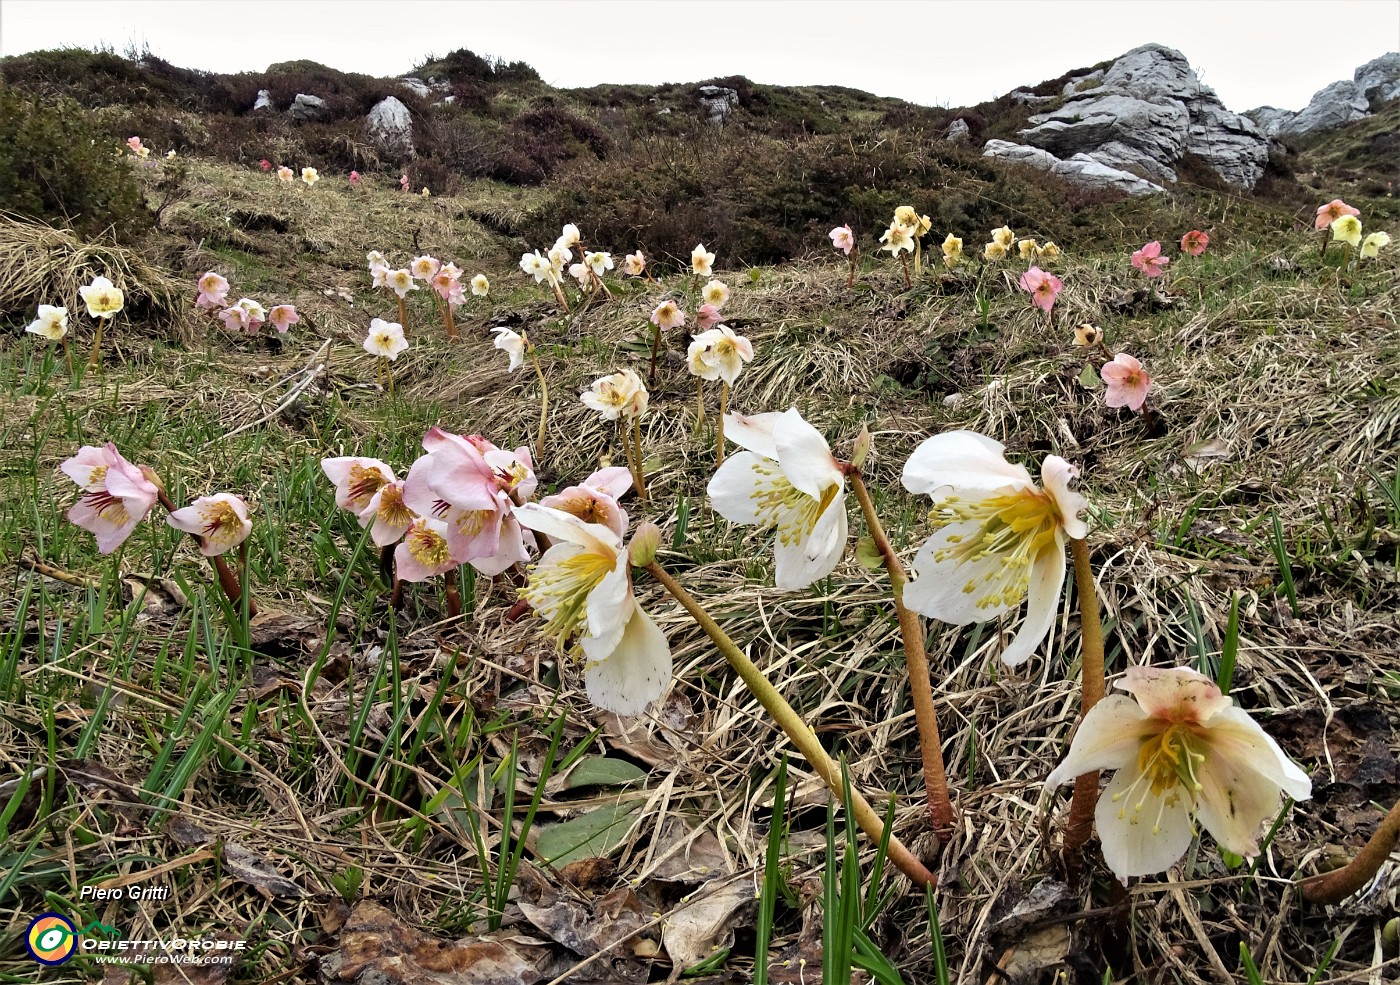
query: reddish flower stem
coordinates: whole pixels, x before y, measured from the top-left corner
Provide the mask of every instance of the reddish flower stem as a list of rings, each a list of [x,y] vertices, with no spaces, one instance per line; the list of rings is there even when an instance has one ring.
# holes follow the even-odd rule
[[[1361,851],[1351,862],[1341,868],[1303,881],[1301,885],[1304,898],[1310,902],[1320,904],[1335,904],[1363,888],[1376,874],[1390,856],[1400,838],[1400,800],[1398,800],[1377,828]]]
[[[1081,723],[1090,710],[1105,695],[1104,647],[1094,580],[1086,540],[1072,538],[1070,545],[1081,615]],[[1080,775],[1075,782],[1063,847],[1066,858],[1078,852],[1087,841],[1093,827],[1094,812],[1099,792],[1099,775],[1097,771]]]
[[[399,296],[397,302],[399,322],[405,337],[409,337],[409,331],[408,316],[405,297]]]
[[[215,555],[208,558],[215,571],[219,585],[232,606],[237,610],[241,607],[243,599],[242,587],[238,576],[228,565],[222,555]],[[156,482],[158,493],[158,500],[167,513],[172,514],[178,509],[170,499],[162,483]],[[250,595],[248,602],[248,614],[250,618],[258,614],[258,607]],[[204,540],[197,534],[189,534],[201,548]],[[147,478],[155,474],[147,471]]]

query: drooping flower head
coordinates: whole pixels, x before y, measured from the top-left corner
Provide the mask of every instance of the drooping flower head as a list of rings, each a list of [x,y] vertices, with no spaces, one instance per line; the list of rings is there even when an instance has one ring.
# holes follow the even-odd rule
[[[845,503],[844,473],[836,462],[824,437],[794,409],[784,412],[753,415],[725,415],[725,435],[744,449],[725,460],[706,487],[716,512],[732,522],[776,529],[775,580],[778,589],[802,589],[830,573],[844,556],[848,530]]]
[[[1319,207],[1316,212],[1315,229],[1319,231],[1330,227],[1335,220],[1344,216],[1360,216],[1360,210],[1346,204],[1342,199],[1336,199],[1331,202]]]
[[[701,290],[701,297],[704,303],[712,305],[717,309],[721,309],[730,297],[730,289],[722,282],[718,280],[711,280],[705,284]]]
[[[714,327],[723,319],[723,315],[715,305],[708,303],[701,304],[696,314],[696,327],[702,333]]]
[[[1132,266],[1149,278],[1153,278],[1161,275],[1170,263],[1170,258],[1162,255],[1161,245],[1159,241],[1151,241],[1132,254],[1131,259]]]
[[[637,715],[663,694],[671,678],[672,662],[668,641],[636,601],[631,582],[631,563],[620,536],[606,525],[584,522],[575,516],[537,504],[527,504],[514,508],[519,523],[548,536],[554,544],[540,559],[521,595],[546,622],[545,633],[557,640],[561,648],[575,638],[584,658],[584,684],[590,700],[600,708],[621,715]]]
[[[363,344],[363,348],[372,355],[384,357],[394,361],[399,354],[407,349],[409,344],[403,332],[402,325],[376,318],[371,321],[368,334]]]
[[[1234,704],[1211,679],[1189,668],[1129,667],[1118,686],[1133,696],[1114,694],[1101,699],[1082,720],[1064,760],[1047,778],[1047,786],[1057,786],[1087,772],[1111,769],[1117,771],[1098,800],[1095,819],[1106,862],[1120,880],[1165,871],[1185,854],[1199,822],[1225,850],[1247,857],[1258,855],[1260,828],[1277,814],[1282,793],[1299,802],[1311,796],[1311,781],[1248,714]]]
[[[572,223],[567,223],[562,227],[561,234],[557,242],[564,247],[570,249],[578,245],[581,239],[581,234],[577,225]]]
[[[349,174],[348,178],[349,182],[352,186],[359,186],[362,177],[358,171],[352,170]]]
[[[646,259],[641,250],[626,255],[622,269],[625,274],[631,276],[639,276],[643,275],[646,265]]]
[[[449,263],[442,265],[430,280],[430,284],[436,293],[445,301],[453,305],[461,305],[465,300],[463,289],[459,279],[462,271],[453,264]]]
[[[279,304],[272,308],[267,319],[281,334],[285,334],[292,325],[300,322],[300,317],[293,304]]]
[[[27,325],[26,331],[43,337],[52,341],[58,341],[64,338],[68,331],[68,314],[66,308],[47,305],[39,305],[37,309],[37,318]]]
[[[100,554],[109,554],[126,540],[139,522],[149,513],[159,495],[158,488],[140,469],[123,458],[111,442],[101,447],[83,446],[77,454],[60,464],[60,470],[82,489],[83,495],[67,513],[69,521],[95,534]]]
[[[1113,360],[1105,364],[1099,372],[1107,387],[1105,401],[1108,408],[1127,407],[1135,412],[1141,410],[1151,385],[1151,378],[1138,359],[1126,353],[1118,353]]]
[[[712,276],[712,265],[715,259],[715,253],[707,252],[703,244],[699,244],[693,249],[691,257],[692,269],[695,275],[705,277]]]
[[[732,387],[746,363],[752,360],[754,352],[750,339],[737,335],[726,325],[719,326],[695,336],[688,350],[688,362],[690,370],[693,374],[707,380],[722,379]]]
[[[405,193],[409,191],[410,183],[408,175],[403,172],[399,182],[401,191]]]
[[[200,277],[197,284],[198,288],[198,294],[195,302],[198,307],[209,309],[223,306],[229,290],[229,282],[215,271],[209,271]]]
[[[1066,570],[1065,540],[1084,537],[1088,529],[1079,515],[1088,503],[1070,484],[1079,471],[1059,456],[1047,456],[1041,470],[1044,488],[1037,486],[1024,466],[1005,461],[1003,444],[976,432],[960,430],[934,436],[921,443],[904,466],[902,482],[911,493],[931,495],[934,504],[929,520],[935,531],[919,551],[913,563],[915,579],[905,587],[904,603],[916,612],[957,626],[990,620],[1028,602],[1028,613],[1019,631],[1003,653],[1002,660],[1013,667],[1026,661],[1052,626]]]
[[[983,253],[983,257],[988,260],[997,261],[1004,259],[1007,254],[1007,247],[993,240],[985,245]]]
[[[1389,234],[1381,230],[1367,235],[1361,245],[1359,257],[1366,258],[1376,258],[1381,249],[1389,245],[1391,238]]]
[[[138,136],[130,136],[126,142],[133,154],[138,154],[143,148],[143,144],[141,138]]]
[[[316,168],[309,167],[303,167],[301,174],[301,179],[308,188],[314,185],[319,179],[319,174]]]
[[[650,319],[660,330],[665,331],[685,326],[685,314],[674,300],[667,300],[658,305],[651,314]]]
[[[79,293],[86,305],[90,316],[101,319],[111,319],[124,308],[124,294],[105,275],[94,278],[91,284],[79,288]]]
[[[1211,239],[1208,234],[1199,230],[1192,230],[1183,235],[1180,245],[1182,251],[1192,256],[1200,256],[1205,252]]]
[[[1348,214],[1340,217],[1333,221],[1330,226],[1333,240],[1344,242],[1354,248],[1361,244],[1362,224],[1356,216]]]
[[[927,215],[920,215],[912,206],[905,205],[895,208],[893,222],[907,228],[913,237],[921,237],[930,230],[932,219]]]
[[[586,264],[578,262],[570,265],[568,273],[576,280],[580,288],[587,288],[592,282],[590,271]]]
[[[855,244],[852,228],[847,224],[832,229],[828,234],[834,248],[849,256]]]
[[[524,337],[504,326],[496,326],[492,330],[495,334],[494,347],[507,353],[509,357],[508,371],[513,372],[521,366],[526,353],[526,341]]]
[[[220,555],[242,544],[252,530],[246,503],[236,495],[221,493],[211,496],[198,498],[189,506],[175,511],[166,517],[170,526],[199,537],[201,553],[206,556]]]
[[[1020,278],[1020,286],[1030,294],[1034,305],[1048,312],[1052,310],[1058,295],[1063,288],[1062,281],[1054,275],[1033,266]]]
[[[645,414],[649,401],[649,394],[640,377],[629,368],[601,378],[593,383],[590,389],[580,394],[581,402],[599,413],[603,420],[631,419]]]

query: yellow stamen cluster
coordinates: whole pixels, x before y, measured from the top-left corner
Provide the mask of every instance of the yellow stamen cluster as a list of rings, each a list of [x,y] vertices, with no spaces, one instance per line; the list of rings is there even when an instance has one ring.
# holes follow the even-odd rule
[[[204,523],[203,536],[217,543],[221,538],[226,539],[234,532],[242,530],[242,521],[232,506],[228,502],[219,501],[207,505],[201,512]]]
[[[593,551],[582,550],[572,555],[546,565],[532,567],[529,582],[519,593],[542,615],[549,614],[543,630],[546,635],[554,638],[561,649],[567,640],[577,635],[587,616],[587,601],[590,594],[613,569],[615,559]]]
[[[935,552],[934,562],[974,563],[996,556],[1002,564],[992,566],[978,578],[971,578],[962,588],[963,593],[977,596],[975,603],[979,609],[1015,605],[1024,598],[1028,590],[1030,566],[1041,552],[1054,546],[1056,533],[1061,523],[1057,508],[1050,496],[1036,488],[1024,488],[1009,493],[968,501],[956,496],[949,496],[940,501],[929,518],[934,529],[971,521],[981,525],[977,533],[969,537],[950,535],[946,538],[948,545]]]
[[[401,489],[397,486],[389,485],[382,490],[377,511],[377,518],[394,527],[400,527],[408,525],[414,519],[414,512],[408,508],[404,502]]]
[[[435,569],[447,563],[450,558],[450,553],[446,540],[440,535],[425,524],[421,523],[411,528],[406,538],[408,549],[411,555],[426,568]]]
[[[457,529],[462,535],[469,538],[477,535],[483,530],[488,520],[496,516],[495,510],[463,510],[456,520]]]
[[[115,526],[122,526],[129,520],[129,515],[122,500],[113,496],[104,489],[86,494],[83,498],[92,509],[105,521]]]
[[[1175,723],[1161,732],[1141,740],[1138,757],[1139,777],[1128,790],[1117,793],[1112,798],[1113,802],[1125,801],[1118,814],[1119,819],[1128,819],[1130,824],[1136,824],[1149,795],[1161,799],[1157,815],[1153,822],[1152,835],[1160,833],[1162,815],[1167,808],[1178,806],[1183,795],[1187,798],[1193,814],[1197,796],[1203,788],[1199,778],[1199,771],[1206,758],[1204,743],[1188,723]],[[1134,815],[1128,818],[1129,807]]]
[[[350,504],[356,511],[364,509],[375,494],[388,481],[379,470],[364,467],[356,462],[350,465],[348,490]]]
[[[809,538],[821,516],[835,499],[841,488],[836,482],[827,486],[818,500],[797,489],[775,463],[764,462],[754,466],[753,471],[756,481],[753,496],[760,525],[777,527],[778,540],[786,545],[800,544]]]

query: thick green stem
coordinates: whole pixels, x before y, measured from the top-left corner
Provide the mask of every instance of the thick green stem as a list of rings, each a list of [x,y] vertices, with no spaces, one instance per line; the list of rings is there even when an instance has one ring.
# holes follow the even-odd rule
[[[903,591],[908,578],[881,524],[868,490],[858,469],[853,467],[847,475],[863,511],[869,532],[881,554],[891,585],[892,595],[900,627],[910,680],[930,817],[940,844],[946,844],[952,835],[955,815],[951,804],[924,640],[924,631],[918,615],[903,604]]]
[[[1081,615],[1081,723],[1090,710],[1105,695],[1104,647],[1095,584],[1086,541],[1082,539],[1072,539],[1070,545]],[[1094,812],[1099,793],[1099,775],[1097,771],[1080,775],[1075,782],[1063,848],[1066,857],[1078,852],[1087,841],[1093,827]]]
[[[1354,859],[1342,868],[1302,881],[1302,892],[1305,899],[1316,904],[1335,904],[1363,888],[1376,874],[1390,856],[1400,838],[1400,799],[1381,822],[1367,843]]]
[[[708,635],[754,696],[777,723],[826,784],[834,797],[842,797],[843,785],[841,769],[826,752],[812,730],[778,692],[763,674],[691,595],[654,561],[645,568],[686,610]],[[935,886],[937,878],[891,833],[888,842],[888,856],[903,873],[919,886]],[[852,790],[852,804],[857,823],[873,842],[879,843],[885,835],[882,819],[859,792]]]

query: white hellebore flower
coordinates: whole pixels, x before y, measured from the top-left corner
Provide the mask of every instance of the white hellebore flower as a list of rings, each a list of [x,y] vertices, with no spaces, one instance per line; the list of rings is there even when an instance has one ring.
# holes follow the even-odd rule
[[[577,225],[572,223],[566,223],[563,228],[557,243],[566,248],[570,248],[577,245],[580,241],[581,235]]]
[[[1042,467],[1043,490],[1035,484],[1025,467],[1006,462],[1002,444],[975,432],[960,430],[928,438],[916,449],[904,467],[902,482],[909,491],[934,497],[931,521],[935,531],[913,561],[915,579],[904,588],[904,603],[920,614],[959,626],[989,620],[1017,607],[1029,596],[1028,614],[1021,628],[1001,657],[1010,666],[1026,661],[1052,626],[1066,570],[1065,539],[1083,539],[1088,529],[1079,516],[1088,501],[1069,487],[1078,470],[1059,456],[1047,456]]]
[[[111,319],[124,308],[124,294],[107,277],[99,276],[94,279],[90,285],[79,288],[79,293],[86,305],[90,316],[101,319]]]
[[[600,278],[604,275],[605,271],[614,269],[614,262],[610,254],[606,252],[590,252],[585,254],[584,261],[593,274]]]
[[[47,305],[39,305],[37,311],[37,318],[26,327],[26,331],[43,337],[53,341],[61,340],[67,333],[68,314],[66,308]]]
[[[730,296],[730,290],[724,283],[718,280],[711,280],[702,287],[701,296],[704,303],[712,304],[717,309],[722,308]]]
[[[473,296],[488,296],[490,285],[488,278],[483,274],[479,274],[472,277],[470,284]]]
[[[892,254],[897,256],[901,251],[913,252],[915,245],[912,235],[912,230],[905,226],[895,221],[880,238],[881,242],[885,244],[880,250],[889,250]]]
[[[753,359],[754,352],[752,344],[746,337],[738,336],[725,324],[696,335],[688,350],[688,360],[691,373],[707,380],[722,379],[732,387],[745,364]]]
[[[777,528],[775,583],[780,590],[802,589],[830,573],[844,555],[848,533],[845,503],[844,474],[838,466],[823,436],[793,408],[785,412],[754,415],[725,415],[725,435],[745,449],[726,459],[707,485],[714,509],[731,522]]]
[[[1277,814],[1281,791],[1297,802],[1311,797],[1311,781],[1271,738],[1209,678],[1186,667],[1169,669],[1130,667],[1118,686],[1133,696],[1111,695],[1097,702],[1080,723],[1065,760],[1048,776],[1047,785],[1056,786],[1087,772],[1110,769],[1118,770],[1097,801],[1096,824],[1107,864],[1121,880],[1164,871],[1182,857],[1195,834],[1193,821],[1197,819],[1225,850],[1247,857],[1259,854],[1258,836],[1263,824]]]
[[[691,261],[694,274],[707,277],[712,276],[712,265],[716,255],[711,252],[707,252],[703,244],[699,244],[692,252]]]
[[[519,524],[548,536],[553,544],[533,568],[527,585],[520,593],[547,622],[545,632],[561,644],[576,637],[584,658],[584,682],[589,699],[599,708],[621,715],[637,715],[663,694],[671,678],[672,660],[668,640],[638,604],[632,591],[630,558],[621,537],[606,525],[585,522],[570,514],[529,502],[513,509]]]
[[[399,323],[392,323],[376,318],[371,321],[369,333],[363,344],[364,349],[372,355],[385,357],[391,360],[396,359],[398,354],[407,349],[409,344]]]
[[[526,352],[526,341],[524,337],[503,326],[498,326],[492,329],[496,335],[494,347],[508,353],[509,359],[508,371],[513,372],[521,366]]]
[[[167,517],[168,524],[176,529],[195,535],[200,539],[200,552],[206,556],[221,555],[243,543],[253,528],[246,503],[236,495],[220,493],[212,496],[197,498],[193,504],[170,513]]]
[[[625,369],[608,376],[600,378],[593,383],[590,389],[580,394],[581,403],[599,413],[603,420],[639,417],[646,412],[650,396],[641,378],[633,370]]]
[[[520,267],[525,274],[533,276],[537,284],[552,277],[552,269],[550,261],[536,250],[530,253],[523,253],[520,263]]]

